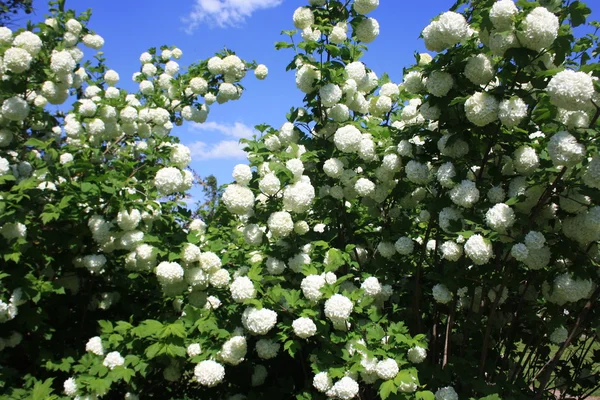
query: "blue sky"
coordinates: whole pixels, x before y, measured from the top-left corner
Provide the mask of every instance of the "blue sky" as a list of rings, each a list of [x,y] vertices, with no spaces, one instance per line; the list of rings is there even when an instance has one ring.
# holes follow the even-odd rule
[[[202,176],[214,174],[221,185],[230,182],[232,167],[246,161],[237,144],[238,138],[252,135],[254,125],[265,123],[278,127],[285,121],[285,115],[292,106],[300,106],[303,95],[295,88],[294,71],[284,71],[293,56],[293,50],[275,51],[273,43],[286,39],[279,34],[282,30],[293,29],[292,14],[297,7],[307,5],[308,0],[144,0],[67,0],[65,7],[81,11],[91,8],[93,12],[89,27],[105,38],[104,52],[109,67],[116,70],[121,76],[120,87],[134,91],[138,88],[131,80],[132,74],[140,69],[139,55],[150,47],[173,44],[183,50],[183,56],[179,62],[182,67],[211,56],[224,47],[234,50],[241,58],[267,64],[270,76],[263,82],[249,75],[242,84],[247,88],[239,101],[213,106],[207,123],[199,128],[188,123],[174,129],[173,133],[192,149],[193,155],[192,167]],[[386,71],[394,82],[402,82],[402,68],[414,62],[413,51],[425,51],[424,44],[418,37],[421,31],[434,16],[449,9],[454,0],[422,0],[417,2],[400,0],[381,0],[379,8],[369,15],[380,22],[380,37],[369,46],[369,52],[362,60],[380,76]],[[36,0],[33,20],[42,20],[48,9],[43,0]],[[201,197],[200,189],[193,189],[192,196]]]

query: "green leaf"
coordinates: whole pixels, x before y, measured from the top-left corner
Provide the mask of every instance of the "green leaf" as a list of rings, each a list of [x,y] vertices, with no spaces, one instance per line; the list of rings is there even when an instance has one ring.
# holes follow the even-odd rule
[[[418,400],[435,400],[435,396],[433,392],[429,391],[418,391],[420,392],[416,392],[415,397]]]
[[[34,138],[30,138],[25,142],[25,146],[37,147],[37,148],[41,149],[45,149],[47,146],[48,145],[44,142],[38,139]]]
[[[45,400],[51,397],[50,395],[53,391],[51,387],[53,382],[53,378],[47,378],[42,384],[39,380],[35,384],[33,390],[31,394],[31,400]]]
[[[145,353],[145,354],[148,359],[152,359],[159,355],[163,354],[164,352],[164,347],[165,347],[164,343],[155,343],[146,348]]]
[[[393,381],[391,381],[393,380],[383,381],[379,388],[379,394],[382,400],[383,400],[387,399],[390,395],[392,393],[396,394],[397,392],[397,388]]]
[[[183,338],[187,337],[187,334],[184,327],[182,322],[179,322],[165,326],[163,330],[159,336],[160,338],[164,338],[172,336]]]

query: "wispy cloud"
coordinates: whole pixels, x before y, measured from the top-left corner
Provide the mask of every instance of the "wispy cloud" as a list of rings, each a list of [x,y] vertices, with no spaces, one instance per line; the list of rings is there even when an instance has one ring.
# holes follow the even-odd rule
[[[198,141],[188,145],[190,149],[192,157],[194,161],[199,161],[219,159],[227,159],[231,160],[240,159],[247,159],[246,154],[243,149],[245,145],[233,140],[226,140],[210,145],[202,141]]]
[[[227,136],[238,138],[251,138],[256,131],[252,128],[240,122],[236,122],[232,124],[224,123],[224,124],[211,121],[212,122],[201,123],[203,124],[196,123],[191,126],[192,129],[195,130],[211,132],[218,132]]]
[[[211,26],[216,26],[222,28],[239,26],[257,10],[272,8],[281,4],[284,0],[194,0],[194,5],[190,14],[182,19],[186,26],[186,33],[192,33],[200,24],[205,23]]]

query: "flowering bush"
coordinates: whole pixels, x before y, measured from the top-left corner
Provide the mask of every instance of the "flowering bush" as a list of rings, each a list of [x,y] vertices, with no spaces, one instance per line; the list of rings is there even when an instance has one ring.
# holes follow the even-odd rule
[[[159,398],[436,399],[548,398],[554,391],[583,398],[598,387],[597,333],[600,220],[600,163],[596,143],[600,112],[598,39],[595,33],[575,40],[572,28],[585,24],[590,11],[582,2],[460,1],[423,29],[424,45],[436,55],[420,54],[399,85],[367,68],[360,60],[367,43],[377,39],[379,24],[367,15],[378,6],[378,0],[311,0],[293,14],[293,23],[303,40],[277,43],[277,48],[293,48],[297,87],[305,94],[303,107],[292,108],[281,128],[259,125],[260,137],[246,142],[249,164],[237,166],[208,226],[178,206],[177,199],[190,186],[189,151],[168,133],[173,122],[206,120],[209,103],[237,99],[246,69],[255,67],[260,80],[267,70],[224,53],[179,73],[176,48],[141,55],[140,94],[133,96],[111,89],[118,76],[101,65],[82,73],[71,53],[78,40],[95,49],[103,42],[60,4],[53,18],[22,38],[7,31],[3,65],[8,82],[24,82],[4,88],[2,152],[4,158],[2,228],[8,272],[2,276],[1,320],[8,328],[0,376],[13,398],[53,391],[77,398],[154,396]],[[73,88],[79,98],[65,118],[44,111],[45,101],[63,103]],[[38,81],[24,74],[34,62],[51,64]],[[9,92],[23,86],[36,93]]]

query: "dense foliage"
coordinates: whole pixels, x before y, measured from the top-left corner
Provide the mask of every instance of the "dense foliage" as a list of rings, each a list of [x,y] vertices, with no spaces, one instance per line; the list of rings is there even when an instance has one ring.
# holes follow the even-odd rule
[[[50,18],[31,33],[0,31],[3,66],[2,96],[0,245],[4,259],[0,290],[2,389],[9,398],[76,397],[255,399],[259,398],[334,399],[543,399],[558,395],[584,398],[599,387],[598,323],[600,212],[600,157],[597,153],[600,107],[599,23],[585,23],[590,10],[580,1],[459,0],[452,10],[438,16],[421,32],[427,48],[436,55],[418,54],[399,85],[367,68],[359,59],[380,31],[376,20],[365,16],[378,7],[378,0],[311,0],[292,15],[296,31],[283,31],[291,39],[276,46],[295,50],[288,69],[295,70],[297,86],[305,95],[303,107],[293,107],[281,127],[257,126],[262,135],[246,142],[249,164],[234,167],[234,180],[202,214],[207,220],[193,219],[179,200],[193,182],[189,152],[169,131],[184,120],[204,122],[210,104],[240,98],[240,81],[251,67],[262,80],[267,67],[245,63],[228,51],[179,72],[177,48],[155,49],[141,55],[140,94],[130,95],[114,87],[119,77],[97,56],[98,64],[83,63],[78,43],[98,49],[103,40],[87,29],[88,14],[77,16],[59,1]],[[46,104],[60,104],[77,95],[67,115],[52,114]],[[573,28],[586,28],[585,36],[575,38]],[[213,181],[207,187],[213,195],[219,194]]]

